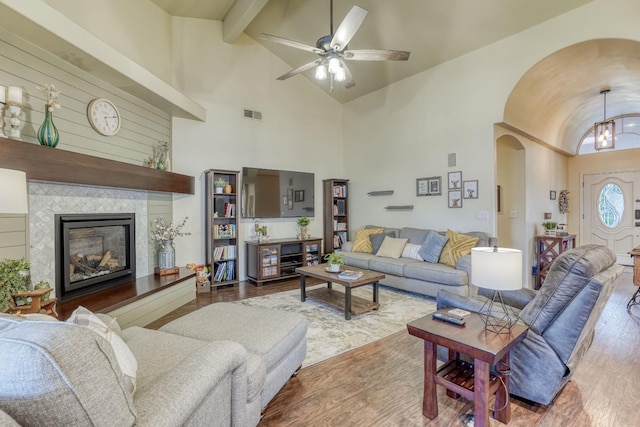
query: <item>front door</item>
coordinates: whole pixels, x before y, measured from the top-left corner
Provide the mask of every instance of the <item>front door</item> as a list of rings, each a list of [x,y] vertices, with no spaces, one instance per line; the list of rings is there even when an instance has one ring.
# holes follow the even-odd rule
[[[612,174],[596,174],[584,175],[583,182],[583,219],[582,242],[605,245],[615,252],[618,258],[618,263],[632,265],[632,260],[627,252],[640,244],[640,209],[640,201],[640,195],[634,193],[640,189],[640,172],[625,172]]]

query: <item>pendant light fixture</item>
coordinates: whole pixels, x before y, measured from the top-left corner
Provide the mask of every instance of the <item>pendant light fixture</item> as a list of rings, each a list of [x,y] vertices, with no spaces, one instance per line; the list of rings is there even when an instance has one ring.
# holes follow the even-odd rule
[[[615,120],[607,120],[606,111],[606,97],[610,90],[611,89],[605,89],[600,92],[604,97],[604,110],[603,121],[594,123],[594,144],[595,150],[599,151],[605,149],[615,149]]]

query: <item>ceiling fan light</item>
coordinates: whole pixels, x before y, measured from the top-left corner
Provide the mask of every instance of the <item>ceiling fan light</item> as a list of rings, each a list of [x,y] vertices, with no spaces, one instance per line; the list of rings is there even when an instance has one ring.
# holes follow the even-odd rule
[[[342,82],[346,80],[346,73],[343,67],[339,67],[335,74],[335,80],[339,82]]]
[[[316,67],[315,72],[315,78],[318,80],[326,80],[327,76],[327,68],[324,64],[320,64]]]
[[[332,56],[328,61],[328,70],[330,73],[335,75],[341,67],[340,65],[340,61],[336,56]]]

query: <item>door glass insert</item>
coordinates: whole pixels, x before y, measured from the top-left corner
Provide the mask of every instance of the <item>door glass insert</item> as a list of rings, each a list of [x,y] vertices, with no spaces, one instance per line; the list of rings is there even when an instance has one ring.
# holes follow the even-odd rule
[[[616,228],[621,222],[624,210],[624,197],[621,189],[616,183],[608,183],[603,188],[600,193],[598,200],[598,211],[601,222],[608,228]]]

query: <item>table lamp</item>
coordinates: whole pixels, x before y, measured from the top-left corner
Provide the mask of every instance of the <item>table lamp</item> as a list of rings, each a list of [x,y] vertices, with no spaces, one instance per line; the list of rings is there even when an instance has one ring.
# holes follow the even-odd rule
[[[26,172],[7,169],[0,169],[0,213],[5,214],[23,214],[28,213],[28,198],[26,176]]]
[[[485,329],[497,333],[509,333],[519,317],[513,308],[504,303],[501,291],[516,290],[522,288],[522,251],[515,249],[492,247],[477,247],[471,249],[471,268],[472,284],[479,287],[494,290],[493,297],[485,302],[479,313],[485,324]]]

